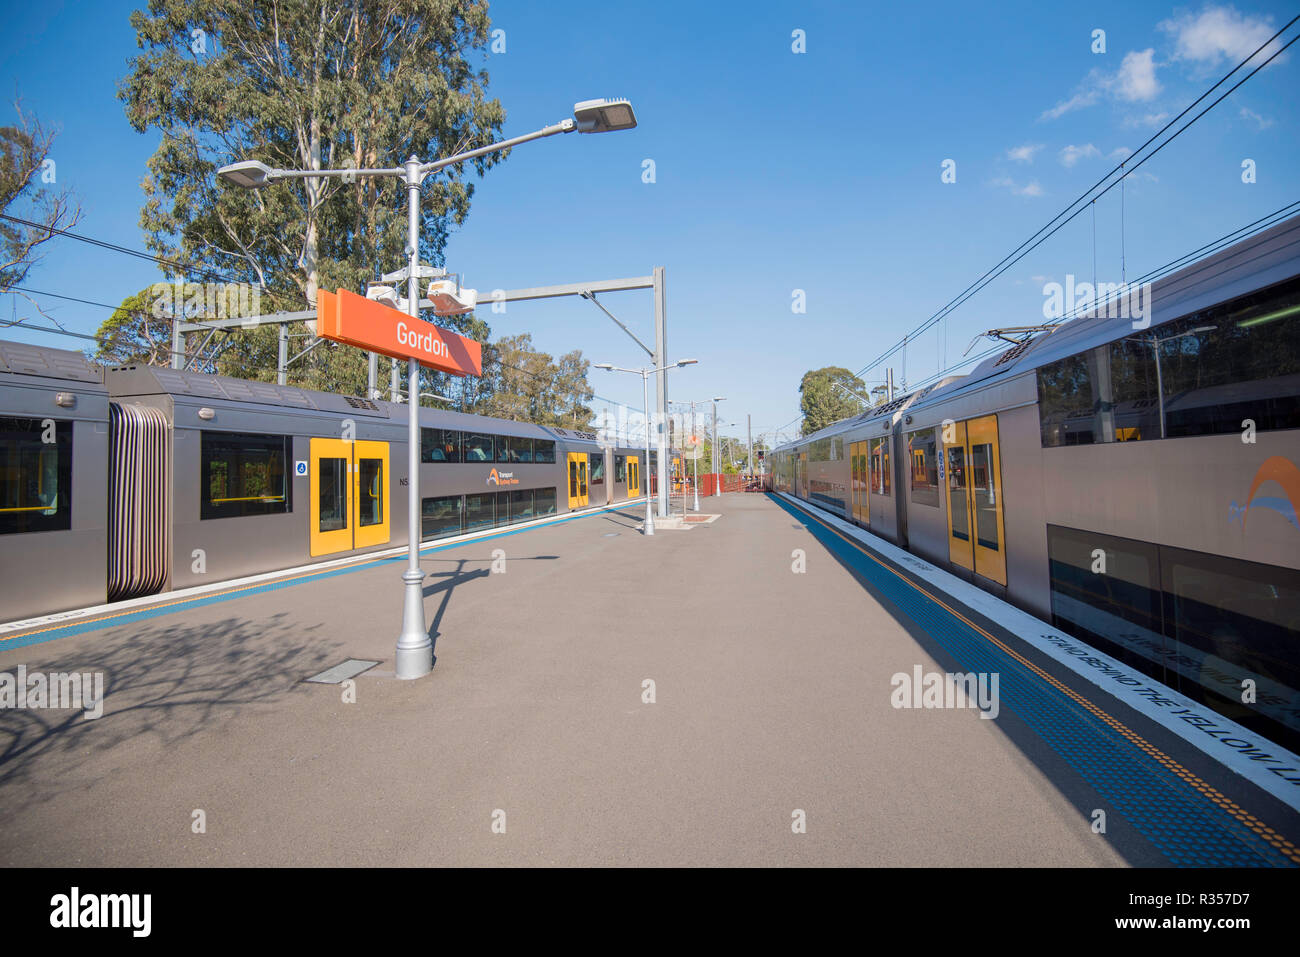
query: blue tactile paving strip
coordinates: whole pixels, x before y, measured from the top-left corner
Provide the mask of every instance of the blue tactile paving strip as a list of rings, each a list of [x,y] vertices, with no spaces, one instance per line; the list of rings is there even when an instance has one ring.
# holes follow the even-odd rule
[[[1205,792],[1157,760],[1127,736],[1059,690],[963,620],[951,614],[917,586],[867,555],[864,550],[809,514],[773,496],[774,501],[809,530],[833,554],[865,579],[957,661],[962,671],[999,674],[1001,708],[1015,712],[1051,748],[1174,865],[1188,867],[1294,867],[1300,864],[1300,853],[1275,846],[1261,832],[1265,827],[1237,808],[1242,817],[1223,805],[1227,800]],[[1289,842],[1275,834],[1274,838],[1290,848]]]

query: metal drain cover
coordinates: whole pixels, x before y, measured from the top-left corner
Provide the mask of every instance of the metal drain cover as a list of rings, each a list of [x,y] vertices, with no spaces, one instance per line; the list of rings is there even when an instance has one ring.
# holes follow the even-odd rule
[[[355,659],[348,659],[343,662],[305,680],[309,682],[335,684],[354,677],[376,666],[380,662],[376,661]]]
[[[601,537],[617,537],[621,534],[613,531],[608,533],[604,533]]]

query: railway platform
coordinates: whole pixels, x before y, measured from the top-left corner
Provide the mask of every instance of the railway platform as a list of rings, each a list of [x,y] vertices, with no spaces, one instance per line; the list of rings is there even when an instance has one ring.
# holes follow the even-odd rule
[[[1300,863],[1300,816],[1291,804],[1018,635],[988,607],[944,593],[920,566],[893,559],[780,496],[733,493],[701,500],[702,511],[721,516],[684,534],[640,535],[636,503],[425,549],[422,560],[436,662],[432,674],[411,682],[392,677],[392,654],[400,619],[404,555],[287,572],[195,595],[166,595],[90,616],[50,619],[0,634],[0,673],[103,675],[102,714],[25,707],[0,710],[0,862],[7,866],[453,865],[1294,866]]]

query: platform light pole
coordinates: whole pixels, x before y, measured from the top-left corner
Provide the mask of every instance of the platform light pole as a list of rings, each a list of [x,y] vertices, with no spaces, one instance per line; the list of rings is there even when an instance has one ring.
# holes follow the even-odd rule
[[[648,382],[651,375],[658,375],[670,369],[698,363],[698,359],[684,359],[658,368],[634,369],[619,367],[606,363],[594,364],[594,368],[642,375],[643,383],[643,405],[645,412],[645,467],[648,474],[651,443],[651,421],[648,391]],[[646,536],[655,534],[653,515],[652,499],[647,476],[645,489],[646,515],[643,532]]]
[[[712,398],[712,470],[715,477],[715,498],[721,495],[721,476],[719,470],[719,460],[717,427],[717,403],[723,400],[727,397],[717,396]]]
[[[631,104],[625,100],[590,100],[575,104],[572,117],[533,132],[423,164],[413,154],[401,167],[370,169],[287,170],[271,168],[258,161],[245,161],[227,165],[217,172],[229,184],[255,190],[278,180],[323,177],[398,177],[406,184],[408,199],[407,245],[408,271],[407,311],[412,320],[419,321],[419,283],[420,193],[423,182],[433,171],[544,137],[571,132],[596,133],[635,128],[636,120]],[[421,498],[420,493],[419,361],[415,358],[408,358],[408,392],[417,394],[416,401],[408,402],[408,567],[402,577],[404,585],[403,624],[396,646],[395,673],[401,679],[415,679],[432,671],[433,645],[425,620],[422,582],[425,576],[419,564]]]

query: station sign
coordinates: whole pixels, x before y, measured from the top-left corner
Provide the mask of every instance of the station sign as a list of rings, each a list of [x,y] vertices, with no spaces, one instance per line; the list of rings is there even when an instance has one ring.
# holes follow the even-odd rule
[[[481,343],[410,316],[406,313],[346,290],[339,290],[337,294],[321,290],[317,294],[317,336],[398,359],[416,359],[422,366],[457,375],[481,376],[482,372]]]

